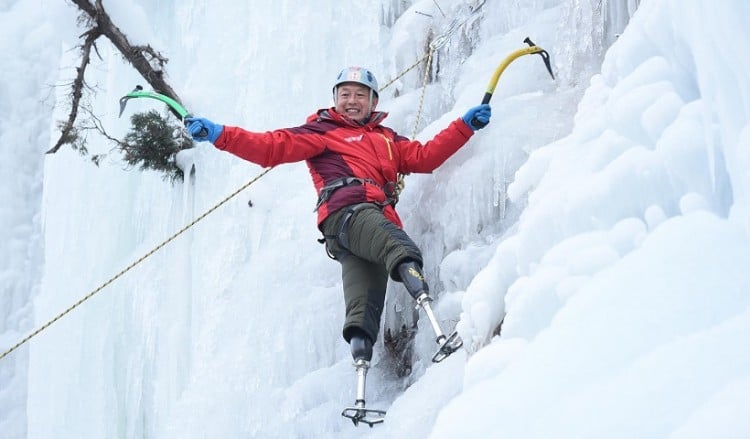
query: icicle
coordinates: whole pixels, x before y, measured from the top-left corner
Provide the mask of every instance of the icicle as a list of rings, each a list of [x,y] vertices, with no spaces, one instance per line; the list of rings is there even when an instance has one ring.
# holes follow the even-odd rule
[[[499,208],[500,218],[505,220],[506,214],[506,175],[507,159],[501,148],[499,148],[497,153],[501,156],[495,160],[496,163],[501,162],[500,166],[495,165],[495,172],[493,178],[493,206]]]

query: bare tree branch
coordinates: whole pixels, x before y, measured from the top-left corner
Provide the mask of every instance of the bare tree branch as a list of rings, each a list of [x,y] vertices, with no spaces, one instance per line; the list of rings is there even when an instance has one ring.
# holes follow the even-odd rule
[[[75,125],[78,115],[80,102],[85,86],[85,70],[90,61],[90,55],[92,47],[96,50],[95,42],[97,38],[103,35],[111,42],[128,62],[132,65],[154,90],[180,102],[179,96],[165,80],[163,69],[168,60],[149,45],[132,45],[126,36],[113,22],[105,10],[101,0],[96,0],[94,4],[89,0],[69,0],[83,12],[78,21],[91,27],[81,36],[85,38],[82,47],[81,63],[78,68],[71,95],[71,108],[67,121],[61,125],[61,135],[57,142],[47,153],[56,153],[62,145],[72,142],[75,131]],[[180,118],[179,114],[169,108],[176,117]]]
[[[101,135],[106,138],[117,146],[115,147],[121,147],[125,144],[120,140],[111,136],[106,130],[102,122],[93,112],[90,108],[82,107],[82,109],[87,115],[87,116],[91,122],[91,125],[87,125],[82,128],[85,130],[95,130]]]
[[[78,68],[76,68],[77,74],[72,86],[71,99],[72,97],[71,108],[68,119],[62,127],[62,131],[60,137],[56,143],[47,153],[56,153],[62,145],[70,141],[77,115],[85,84],[84,75],[85,77],[85,70],[90,61],[90,54],[96,39],[101,35],[96,27],[85,33],[85,40],[82,48],[81,61]]]
[[[120,52],[152,87],[156,91],[180,102],[178,95],[164,79],[164,72],[160,69],[167,60],[148,46],[132,46],[126,36],[112,21],[102,5],[102,0],[96,0],[95,7],[87,0],[71,0],[92,17],[104,36],[106,36]],[[154,68],[146,57],[146,53],[161,61],[158,70]]]

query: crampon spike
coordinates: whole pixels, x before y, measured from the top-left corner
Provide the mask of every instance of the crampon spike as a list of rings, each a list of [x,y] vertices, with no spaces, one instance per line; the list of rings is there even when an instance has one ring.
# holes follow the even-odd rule
[[[361,422],[366,424],[372,427],[377,424],[383,423],[386,412],[387,411],[374,409],[367,409],[363,407],[351,407],[343,409],[342,416],[351,419],[354,425],[357,426]]]
[[[463,343],[456,330],[441,342],[439,350],[435,354],[432,358],[433,363],[439,363],[462,347]]]

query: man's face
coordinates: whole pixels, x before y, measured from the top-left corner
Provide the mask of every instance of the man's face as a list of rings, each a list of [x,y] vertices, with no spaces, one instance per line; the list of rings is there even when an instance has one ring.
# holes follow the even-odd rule
[[[373,96],[372,106],[370,106],[370,88],[356,83],[343,83],[337,87],[335,108],[338,113],[346,115],[356,121],[360,122],[369,117],[371,111],[375,109],[378,99]]]

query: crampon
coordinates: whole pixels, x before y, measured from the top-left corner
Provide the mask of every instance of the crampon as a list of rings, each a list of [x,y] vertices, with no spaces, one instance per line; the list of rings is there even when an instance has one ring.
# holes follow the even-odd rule
[[[443,336],[438,338],[438,343],[440,346],[439,350],[433,355],[432,360],[435,363],[439,363],[462,347],[463,343],[461,339],[458,335],[456,330],[447,337]],[[443,339],[441,342],[441,338]]]
[[[364,403],[357,402],[357,406],[345,408],[342,413],[342,416],[351,419],[354,425],[357,426],[361,422],[370,426],[371,428],[377,424],[383,423],[386,412],[387,411],[374,409],[368,409],[364,407]]]

